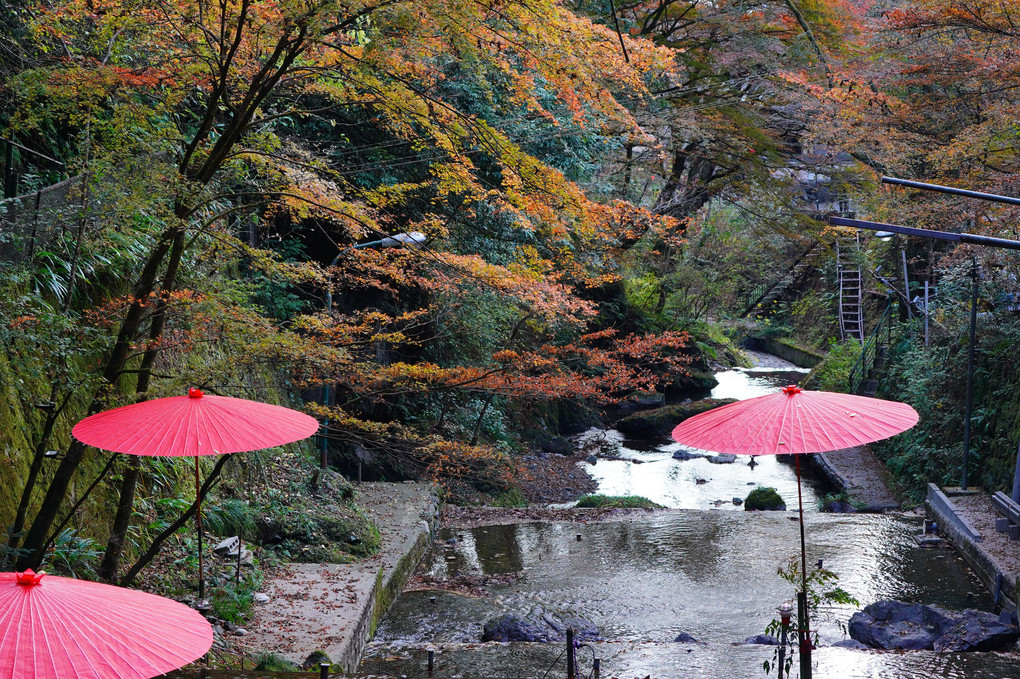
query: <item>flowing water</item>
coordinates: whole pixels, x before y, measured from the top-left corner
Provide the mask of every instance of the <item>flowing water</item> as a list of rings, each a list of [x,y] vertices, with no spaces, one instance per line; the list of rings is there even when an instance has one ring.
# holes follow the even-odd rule
[[[598,492],[607,495],[640,495],[669,508],[743,510],[734,498],[744,499],[754,486],[774,487],[790,509],[796,508],[798,486],[794,462],[774,456],[740,457],[730,464],[711,464],[708,456],[682,461],[673,458],[673,453],[685,447],[670,441],[628,441],[616,430],[591,430],[582,437],[581,446],[597,441],[619,459],[599,460],[596,465],[587,467],[588,472],[599,484]],[[715,374],[719,384],[710,394],[713,399],[743,399],[770,394],[803,378],[808,371],[789,364],[779,369],[735,369]],[[812,511],[828,488],[810,469],[804,468],[802,488],[805,511]]]
[[[719,509],[735,509],[728,495],[745,496],[748,482],[776,487],[786,496],[797,487],[791,466],[780,463],[749,468],[744,462],[713,466],[703,460],[674,461],[668,442],[644,449],[620,439],[620,455],[645,463],[600,461],[591,468],[604,492],[645,495],[677,509],[593,523],[530,523],[443,531],[424,564],[432,576],[487,582],[488,596],[478,597],[432,590],[404,592],[382,622],[360,668],[366,674],[425,676],[426,649],[436,650],[436,677],[480,678],[565,676],[562,644],[520,643],[479,643],[484,622],[503,612],[526,614],[534,607],[583,615],[597,624],[603,640],[578,650],[581,672],[590,674],[595,656],[601,661],[602,677],[764,678],[762,663],[772,658],[772,647],[741,644],[745,638],[763,632],[779,604],[794,597],[794,587],[778,576],[776,569],[800,553],[796,512],[712,511],[719,498]],[[963,608],[991,609],[991,602],[978,581],[949,547],[920,548],[914,538],[922,532],[922,518],[906,514],[825,514],[815,511],[806,515],[808,558],[839,574],[839,583],[864,605],[885,598]],[[815,677],[917,679],[935,677],[978,679],[1020,678],[1020,656],[1014,654],[877,653],[833,647],[854,607],[827,608],[813,624],[822,641],[815,653]],[[733,379],[765,390],[790,382],[790,375],[744,375]],[[701,643],[673,643],[682,631]],[[694,475],[709,477],[704,485],[690,481]],[[754,385],[750,379],[772,383]]]

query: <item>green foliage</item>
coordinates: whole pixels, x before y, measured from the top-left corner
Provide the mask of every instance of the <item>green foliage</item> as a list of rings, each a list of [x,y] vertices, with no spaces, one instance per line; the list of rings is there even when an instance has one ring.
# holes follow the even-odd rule
[[[856,501],[845,491],[839,491],[837,492],[831,492],[818,499],[817,506],[820,511],[824,511],[826,506],[832,503],[839,503],[848,504],[859,510],[864,506],[862,502]]]
[[[598,494],[591,494],[580,497],[576,506],[580,508],[609,508],[660,509],[664,506],[640,496],[609,496]]]
[[[237,624],[249,622],[254,602],[254,594],[261,589],[264,581],[263,573],[256,564],[254,568],[248,569],[242,566],[239,583],[235,578],[227,577],[217,586],[211,588],[210,604],[215,617]]]
[[[490,504],[495,507],[527,507],[529,503],[527,499],[523,494],[520,489],[516,487],[512,487],[507,490],[500,493],[493,498]]]
[[[271,489],[268,496],[269,501],[258,508],[260,527],[265,533],[279,535],[279,541],[270,546],[273,550],[294,561],[310,563],[346,563],[378,551],[381,538],[378,528],[367,520],[363,513],[354,506],[322,505],[313,498],[299,494],[284,494]]]
[[[255,666],[253,669],[258,671],[281,672],[298,672],[302,669],[281,656],[271,652],[263,652],[255,658]]]
[[[768,487],[759,487],[752,490],[745,499],[743,508],[747,511],[780,510],[785,510],[786,506],[782,498],[774,488]]]
[[[954,320],[947,311],[938,316],[947,326],[934,326],[931,346],[904,342],[896,346],[890,357],[888,372],[881,386],[896,391],[882,392],[880,396],[906,402],[916,409],[921,420],[914,428],[889,440],[873,444],[873,448],[889,469],[896,483],[915,502],[923,502],[928,482],[940,485],[959,485],[962,473],[964,413],[966,409],[967,323],[966,313]],[[971,446],[969,454],[968,485],[983,486],[989,491],[1007,490],[1011,487],[1016,455],[1016,437],[1020,427],[1020,399],[1017,388],[1020,378],[1015,357],[1020,340],[1020,324],[1008,316],[986,316],[978,325],[971,424]],[[950,301],[942,297],[942,303],[948,306]]]
[[[249,540],[253,539],[256,534],[256,529],[253,511],[247,501],[232,498],[213,504],[203,506],[203,527],[209,532],[218,537],[227,537],[236,535]]]
[[[0,572],[10,572],[14,570],[14,566],[17,560],[26,554],[26,550],[15,548],[9,546],[13,534],[11,526],[8,526],[4,540],[0,545]],[[23,536],[23,532],[18,534],[19,538]]]
[[[831,610],[835,607],[859,607],[859,601],[838,585],[839,577],[836,573],[825,569],[819,565],[807,573],[806,586],[808,612],[810,621],[817,621],[822,612],[829,617],[833,617]],[[801,560],[799,556],[792,556],[787,563],[778,567],[777,574],[799,592],[805,587],[805,580],[801,575]],[[789,648],[785,660],[784,674],[789,676],[795,653],[797,633],[795,623],[790,626],[788,640]],[[765,633],[781,639],[782,620],[774,619],[766,626]],[[775,648],[771,661],[764,661],[763,668],[767,674],[778,666],[779,647]],[[845,636],[847,627],[841,618],[836,618],[836,622]],[[818,645],[818,625],[814,624],[814,638],[812,643]]]
[[[82,536],[75,530],[71,528],[66,528],[58,535],[54,541],[52,550],[48,553],[44,562],[45,569],[77,578],[93,579],[97,577],[97,570],[102,553],[92,538]]]
[[[832,341],[828,352],[823,363],[814,373],[819,385],[819,389],[824,391],[845,392],[849,390],[849,378],[851,370],[860,356],[862,348],[861,342],[851,339],[844,342]]]
[[[832,345],[833,338],[838,332],[838,319],[836,312],[838,301],[835,297],[838,293],[811,290],[801,298],[793,301],[790,305],[790,322],[796,329],[795,335],[798,341],[806,346],[822,349]]]
[[[300,295],[296,286],[268,275],[256,269],[253,273],[252,289],[250,295],[251,301],[263,309],[268,317],[281,321],[286,321],[310,308],[311,302]],[[280,262],[303,262],[309,260],[306,245],[298,240],[289,238],[271,240],[265,244],[266,249],[278,255]]]

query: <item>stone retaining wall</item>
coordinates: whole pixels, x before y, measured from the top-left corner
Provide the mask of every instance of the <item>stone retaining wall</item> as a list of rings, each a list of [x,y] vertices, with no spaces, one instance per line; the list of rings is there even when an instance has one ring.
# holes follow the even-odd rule
[[[929,483],[926,502],[927,515],[938,524],[940,536],[952,545],[957,550],[993,596],[998,592],[999,598],[996,603],[1004,608],[1016,609],[1017,581],[1001,568],[996,560],[982,547],[980,534],[964,519],[958,515],[953,504],[945,494],[934,484]]]
[[[823,361],[823,356],[813,351],[770,338],[750,337],[749,341],[751,348],[772,354],[803,368],[813,368]]]
[[[439,511],[437,498],[433,497],[432,504],[424,514],[428,517],[421,522],[422,527],[416,538],[397,559],[395,564],[385,564],[379,568],[371,594],[364,608],[360,619],[339,657],[333,658],[348,674],[357,670],[365,648],[375,631],[379,623],[402,591],[417,565],[431,545],[432,537],[438,526]]]

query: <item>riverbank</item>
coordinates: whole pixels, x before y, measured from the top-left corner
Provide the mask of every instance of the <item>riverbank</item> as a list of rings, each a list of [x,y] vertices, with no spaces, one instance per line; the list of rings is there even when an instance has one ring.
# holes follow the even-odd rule
[[[401,591],[429,545],[438,520],[438,501],[431,485],[423,483],[377,483],[358,484],[356,503],[381,533],[381,547],[375,555],[352,564],[283,564],[266,574],[266,601],[258,606],[244,636],[230,638],[230,642],[251,655],[275,654],[299,666],[315,651],[323,651],[336,666],[349,673],[356,669],[363,650],[378,622]]]

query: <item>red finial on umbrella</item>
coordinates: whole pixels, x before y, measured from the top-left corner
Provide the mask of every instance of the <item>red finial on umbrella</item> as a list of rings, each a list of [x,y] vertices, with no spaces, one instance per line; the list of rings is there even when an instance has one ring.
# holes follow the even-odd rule
[[[803,391],[801,388],[795,385],[790,385],[782,388],[782,392],[790,396]]]
[[[191,398],[201,398],[204,396],[204,392],[202,390],[195,388],[190,388],[187,395]]]
[[[21,573],[17,573],[16,578],[17,584],[27,586],[34,586],[39,584],[41,580],[47,573],[43,572],[35,573],[32,569],[28,569]]]

